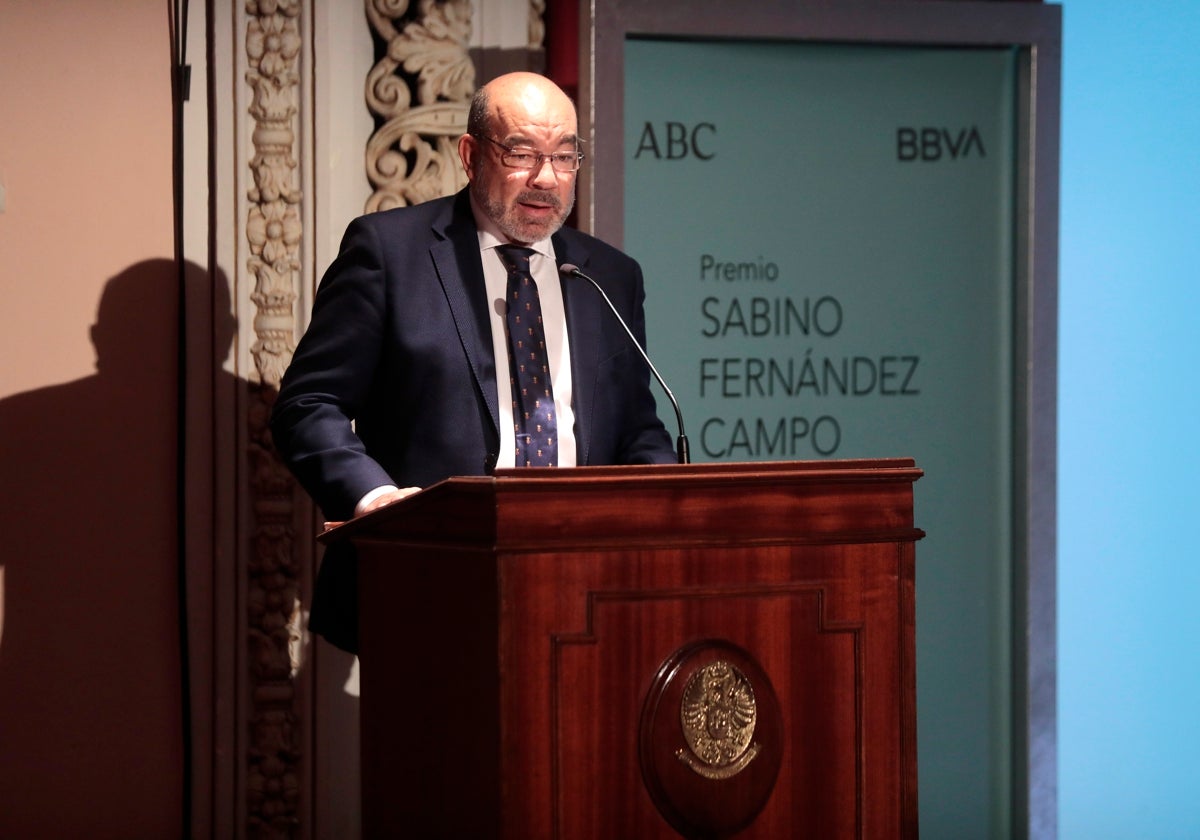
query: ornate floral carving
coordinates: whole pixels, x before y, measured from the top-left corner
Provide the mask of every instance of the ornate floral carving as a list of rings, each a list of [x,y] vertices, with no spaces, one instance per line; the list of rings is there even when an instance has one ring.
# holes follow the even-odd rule
[[[251,351],[262,382],[277,385],[293,351],[293,305],[296,298],[295,279],[299,271],[300,226],[298,212],[301,194],[297,186],[296,134],[293,126],[298,111],[299,91],[298,59],[301,43],[298,27],[299,0],[247,0],[248,19],[246,45],[250,66],[245,78],[253,91],[249,111],[255,123],[252,138],[255,152],[250,162],[255,187],[249,193],[250,207],[247,234],[252,251],[247,266],[256,279],[252,300],[259,309],[254,323],[257,340]]]
[[[268,428],[269,410],[294,348],[294,307],[300,275],[301,219],[296,123],[300,98],[300,0],[247,0],[246,52],[249,66],[245,78],[252,92],[248,111],[253,121],[251,170],[254,184],[248,192],[246,235],[250,249],[247,268],[254,278],[253,292],[255,341],[250,350],[259,378],[248,390],[247,420],[250,497],[252,501],[252,542],[247,570],[247,628],[250,748],[247,753],[247,830],[250,837],[282,838],[295,836],[299,825],[301,759],[295,678],[298,663],[300,631],[299,586],[300,575],[293,530],[295,492],[293,482],[273,449]]]
[[[457,191],[466,183],[458,161],[455,140],[465,130],[470,98],[474,91],[475,75],[468,53],[471,24],[471,0],[420,0],[415,16],[409,20],[410,0],[366,0],[366,12],[376,36],[386,44],[386,52],[367,76],[366,103],[380,124],[366,148],[366,170],[374,191],[366,206],[367,212],[412,204]]]

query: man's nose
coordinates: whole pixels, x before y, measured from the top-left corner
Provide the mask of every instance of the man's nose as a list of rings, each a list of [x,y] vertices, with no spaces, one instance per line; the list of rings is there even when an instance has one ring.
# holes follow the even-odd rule
[[[550,188],[557,185],[559,174],[553,167],[551,158],[547,156],[541,158],[539,162],[530,173],[530,185],[541,188]]]

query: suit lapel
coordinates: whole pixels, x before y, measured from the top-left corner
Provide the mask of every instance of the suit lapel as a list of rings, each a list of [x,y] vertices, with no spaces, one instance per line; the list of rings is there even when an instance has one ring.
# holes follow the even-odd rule
[[[578,465],[587,465],[589,457],[596,381],[600,360],[602,318],[605,314],[597,292],[588,281],[571,277],[560,277],[570,345],[574,411],[576,420],[577,460]],[[573,263],[586,273],[590,255],[577,241],[569,239],[560,232],[552,237],[558,264]]]
[[[430,254],[450,308],[462,347],[471,369],[475,385],[488,408],[495,434],[499,436],[496,371],[487,298],[477,234],[465,189],[455,198],[452,214],[434,224],[434,234],[439,238],[430,249]]]

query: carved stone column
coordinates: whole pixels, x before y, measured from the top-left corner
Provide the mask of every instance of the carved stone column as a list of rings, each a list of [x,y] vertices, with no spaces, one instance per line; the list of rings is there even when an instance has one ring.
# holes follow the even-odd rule
[[[253,122],[251,170],[254,185],[248,191],[245,235],[250,247],[246,267],[255,284],[249,298],[254,306],[254,341],[250,349],[258,379],[250,384],[246,413],[251,521],[246,603],[249,694],[246,782],[247,834],[251,837],[274,838],[293,837],[301,822],[301,744],[296,685],[303,630],[300,596],[301,558],[294,550],[295,485],[272,447],[267,421],[283,373],[291,359],[296,328],[293,306],[301,280],[300,149],[295,125],[300,106],[300,0],[246,0],[245,48],[249,65],[244,78],[251,91],[248,111]]]

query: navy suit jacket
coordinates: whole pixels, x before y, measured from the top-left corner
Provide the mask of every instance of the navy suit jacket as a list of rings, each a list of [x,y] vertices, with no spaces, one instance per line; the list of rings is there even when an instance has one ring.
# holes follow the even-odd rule
[[[330,520],[349,519],[358,500],[378,485],[427,486],[451,476],[490,474],[499,451],[497,371],[476,225],[466,190],[454,196],[361,217],[348,226],[339,254],[318,287],[309,328],[298,345],[272,411],[271,428],[277,451]],[[647,369],[596,290],[585,279],[561,279],[571,353],[578,464],[672,463],[676,460],[672,442],[657,415]],[[644,345],[643,280],[638,263],[609,245],[566,227],[551,237],[558,262],[575,264],[598,281]],[[327,550],[314,597],[310,626],[340,647],[357,649],[354,558],[344,546]],[[500,359],[500,377],[508,379],[508,359]]]

